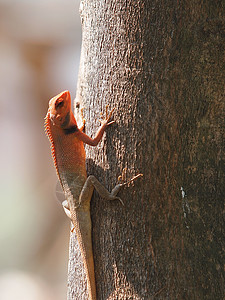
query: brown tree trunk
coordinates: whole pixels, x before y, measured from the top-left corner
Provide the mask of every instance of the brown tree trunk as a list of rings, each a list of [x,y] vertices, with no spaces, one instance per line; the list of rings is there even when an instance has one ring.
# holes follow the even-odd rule
[[[91,211],[93,226],[93,245],[98,299],[188,299],[222,299],[224,294],[223,264],[224,226],[222,217],[224,185],[222,167],[222,132],[224,127],[223,104],[224,82],[224,30],[223,1],[205,0],[169,1],[147,0],[83,0],[81,4],[81,17],[83,28],[83,37],[79,78],[76,102],[80,102],[85,109],[87,135],[94,135],[99,125],[98,117],[108,103],[111,108],[116,107],[113,117],[116,122],[108,128],[104,139],[97,148],[86,147],[88,173],[95,175],[109,190],[116,184],[116,180],[123,168],[127,167],[128,178],[140,172],[144,174],[143,179],[138,181],[132,186],[121,191],[120,196],[125,204],[125,208],[118,202],[106,202],[95,193],[91,205]],[[85,289],[85,277],[80,268],[80,261],[77,252],[75,234],[71,235],[68,299],[88,299]]]

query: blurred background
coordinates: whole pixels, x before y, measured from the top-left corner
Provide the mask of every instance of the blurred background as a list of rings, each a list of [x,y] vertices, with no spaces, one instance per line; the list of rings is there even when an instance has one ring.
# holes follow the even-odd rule
[[[45,135],[43,126],[49,99],[63,90],[69,89],[74,99],[78,72],[81,41],[81,30],[79,12],[79,0],[0,0],[0,141],[1,147],[0,164],[1,170],[0,177],[0,195],[1,199],[0,220],[0,300],[19,299],[28,300],[57,300],[66,299],[67,271],[69,235],[69,221],[62,210],[60,201],[65,200],[58,184],[50,153],[49,143]]]

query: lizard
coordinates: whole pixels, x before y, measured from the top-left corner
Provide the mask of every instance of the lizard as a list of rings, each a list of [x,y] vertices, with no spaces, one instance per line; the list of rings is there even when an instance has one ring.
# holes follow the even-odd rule
[[[49,102],[49,106],[45,120],[45,131],[50,141],[53,159],[58,177],[65,195],[66,200],[62,203],[66,214],[71,220],[75,230],[83,261],[87,280],[87,287],[90,300],[96,300],[96,290],[93,255],[91,231],[92,226],[90,212],[90,203],[94,187],[102,198],[109,200],[119,200],[123,204],[122,200],[117,195],[121,187],[131,182],[143,174],[138,174],[128,181],[117,184],[110,193],[93,175],[87,176],[85,161],[85,154],[84,143],[95,147],[102,138],[104,132],[108,125],[112,124],[115,121],[109,122],[113,112],[113,109],[109,114],[107,108],[105,119],[102,115],[101,126],[97,132],[95,138],[91,138],[83,132],[85,124],[85,120],[82,116],[83,124],[79,129],[71,107],[71,97],[69,91],[66,90],[52,98]],[[120,179],[124,180],[124,173]]]

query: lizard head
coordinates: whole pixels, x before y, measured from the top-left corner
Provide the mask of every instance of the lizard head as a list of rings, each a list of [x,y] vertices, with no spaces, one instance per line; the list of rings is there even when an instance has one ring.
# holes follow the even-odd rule
[[[76,122],[73,116],[71,109],[71,97],[69,91],[64,91],[52,98],[49,102],[49,110],[48,112],[51,120],[53,124],[64,129],[70,126],[72,121],[73,125],[76,125]]]

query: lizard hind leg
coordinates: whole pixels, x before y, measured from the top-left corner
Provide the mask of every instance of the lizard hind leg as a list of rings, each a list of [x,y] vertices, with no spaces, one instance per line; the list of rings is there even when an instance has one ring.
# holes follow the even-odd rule
[[[121,179],[122,183],[117,184],[110,193],[97,179],[95,176],[91,175],[88,177],[84,185],[79,198],[79,205],[84,207],[86,205],[85,204],[89,206],[94,187],[101,197],[107,200],[119,200],[123,206],[124,204],[121,198],[117,196],[118,193],[123,186],[127,185],[143,175],[144,174],[139,174],[135,176],[129,180],[125,182],[125,174],[126,170],[124,169],[122,173]]]
[[[64,200],[62,203],[62,204],[64,211],[69,219],[72,221],[73,221],[72,216],[70,209],[69,204],[67,200]],[[74,224],[73,227],[71,230],[72,233],[75,229]]]
[[[89,205],[93,191],[94,187],[95,188],[99,195],[103,198],[107,200],[120,200],[122,204],[123,204],[122,200],[118,197],[116,196],[120,189],[123,185],[119,184],[113,189],[111,193],[99,182],[95,176],[91,175],[87,178],[87,179],[82,189],[79,199],[79,204],[84,207],[86,205],[84,204]]]

